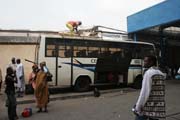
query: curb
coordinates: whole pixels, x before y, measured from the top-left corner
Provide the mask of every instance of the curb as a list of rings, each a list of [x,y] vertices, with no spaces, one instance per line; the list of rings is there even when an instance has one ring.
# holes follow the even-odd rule
[[[90,93],[88,94],[79,95],[75,95],[61,96],[53,97],[51,98],[50,96],[50,101],[63,100],[70,99],[81,98],[85,97],[89,97],[93,95],[94,94]],[[35,103],[35,100],[20,100],[22,101],[17,101],[17,104],[26,104]]]
[[[79,98],[88,97],[94,96],[94,94],[92,90],[91,92],[85,93],[81,93],[74,95],[68,95],[60,96],[50,97],[50,101],[62,100],[71,99],[75,99]],[[135,89],[129,88],[122,88],[120,89],[106,90],[104,90],[100,91],[101,95],[104,94],[110,93],[121,92],[119,93],[124,94],[128,92],[132,92],[136,90]],[[17,101],[17,104],[26,104],[35,103],[35,100],[31,99],[29,100],[25,100]],[[53,96],[52,94],[51,96]]]

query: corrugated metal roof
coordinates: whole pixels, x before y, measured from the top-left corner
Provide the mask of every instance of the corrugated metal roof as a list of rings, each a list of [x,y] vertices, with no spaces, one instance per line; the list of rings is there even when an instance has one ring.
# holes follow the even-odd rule
[[[139,12],[131,15],[127,17],[127,21],[128,33],[132,33],[143,30],[152,28],[153,27],[160,26],[164,28],[168,27],[173,26],[179,27],[180,19],[180,13],[179,15],[180,8],[180,4],[179,0],[168,0],[161,3],[146,9]]]

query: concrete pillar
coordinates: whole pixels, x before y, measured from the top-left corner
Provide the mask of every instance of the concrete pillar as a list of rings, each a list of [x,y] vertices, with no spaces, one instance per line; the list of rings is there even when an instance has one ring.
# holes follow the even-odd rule
[[[160,40],[160,49],[161,53],[160,60],[160,66],[161,68],[165,68],[167,65],[167,59],[166,61],[167,57],[167,51],[166,53],[167,49],[167,41],[165,37],[164,38],[164,33],[163,32],[164,28],[162,27],[159,28]]]

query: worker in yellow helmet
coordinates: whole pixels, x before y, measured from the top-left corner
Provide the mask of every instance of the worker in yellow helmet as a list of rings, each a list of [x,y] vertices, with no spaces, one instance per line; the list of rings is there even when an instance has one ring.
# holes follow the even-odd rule
[[[78,26],[80,26],[82,24],[81,21],[69,21],[66,23],[66,27],[70,30],[71,33],[75,32],[76,34],[78,31]]]

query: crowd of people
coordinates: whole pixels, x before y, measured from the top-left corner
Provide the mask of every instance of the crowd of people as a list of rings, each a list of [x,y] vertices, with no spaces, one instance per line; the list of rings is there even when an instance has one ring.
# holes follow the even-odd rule
[[[4,77],[5,93],[7,97],[6,102],[6,106],[8,110],[8,116],[9,120],[17,120],[18,118],[16,111],[16,107],[17,103],[16,102],[16,98],[21,97],[23,97],[25,93],[25,80],[24,67],[22,63],[21,64],[21,59],[17,59],[13,57],[11,60],[11,63],[7,65],[5,79]],[[47,81],[47,77],[50,73],[46,65],[46,62],[41,62],[39,66],[36,64],[35,63],[32,67],[32,71],[29,76],[29,85],[31,85],[34,90],[35,100],[37,104],[38,111],[36,112],[48,112],[47,107],[47,105],[49,101],[49,94]],[[1,88],[3,80],[2,73],[1,69],[0,68],[0,92],[2,95]]]

